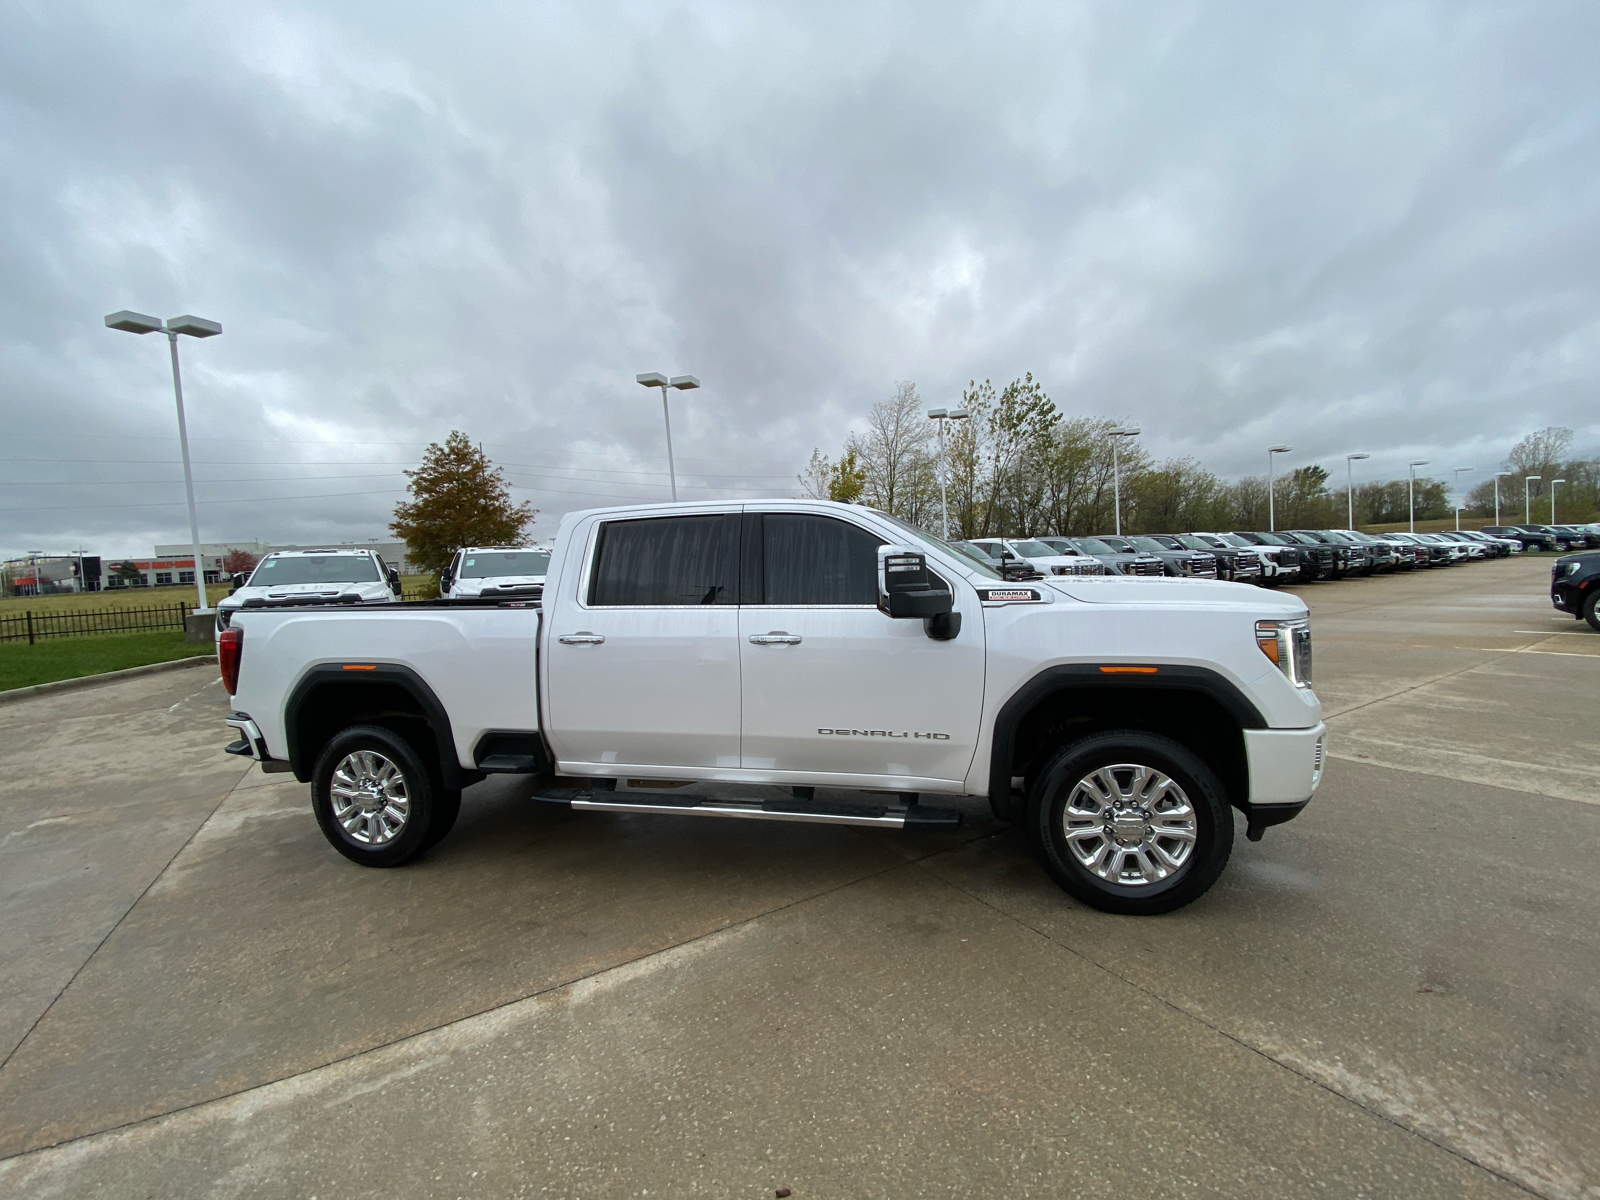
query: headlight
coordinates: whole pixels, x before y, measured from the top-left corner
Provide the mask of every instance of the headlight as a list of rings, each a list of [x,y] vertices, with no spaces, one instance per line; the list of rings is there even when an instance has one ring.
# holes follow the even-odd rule
[[[1571,575],[1577,573],[1580,569],[1583,563],[1576,561],[1563,565],[1561,572],[1563,576]]]
[[[1309,620],[1305,618],[1288,620],[1264,620],[1256,622],[1255,631],[1258,647],[1295,686],[1305,688],[1312,684],[1312,647]]]

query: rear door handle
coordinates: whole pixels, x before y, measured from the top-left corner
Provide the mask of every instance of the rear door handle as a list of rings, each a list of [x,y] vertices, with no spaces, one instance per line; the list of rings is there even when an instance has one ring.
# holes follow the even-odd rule
[[[757,645],[799,645],[803,640],[800,635],[795,635],[782,631],[773,631],[766,634],[756,634],[749,637],[751,643]]]
[[[591,644],[596,645],[604,643],[605,636],[586,631],[581,631],[576,633],[558,636],[558,641],[562,644],[568,645]]]

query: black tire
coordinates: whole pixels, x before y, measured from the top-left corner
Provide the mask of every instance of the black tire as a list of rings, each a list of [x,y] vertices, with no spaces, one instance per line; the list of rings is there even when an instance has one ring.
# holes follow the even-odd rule
[[[1083,903],[1106,912],[1128,915],[1152,915],[1171,911],[1191,903],[1211,887],[1227,863],[1233,843],[1233,819],[1219,779],[1199,757],[1172,738],[1136,730],[1117,730],[1087,735],[1060,748],[1035,774],[1028,794],[1026,826],[1031,847],[1049,876],[1067,893]],[[1140,809],[1151,822],[1141,843],[1121,842],[1082,816],[1085,806],[1109,792],[1103,785],[1095,791],[1090,777],[1103,768],[1147,767],[1167,777],[1180,793],[1163,788],[1150,806]],[[1082,861],[1068,843],[1066,809],[1082,783],[1092,787],[1080,797],[1075,830],[1085,835],[1071,839],[1119,875],[1127,875],[1130,854],[1172,874],[1149,882],[1125,883],[1102,877]],[[1110,772],[1120,794],[1138,781],[1133,771]],[[1188,828],[1183,837],[1146,836],[1150,828]],[[1169,820],[1160,826],[1160,803],[1169,804]],[[1103,804],[1099,813],[1110,819],[1111,805]],[[1188,805],[1176,807],[1180,794]]]
[[[434,843],[429,840],[438,818],[451,810],[450,803],[415,749],[395,731],[375,725],[357,725],[344,730],[331,739],[318,758],[312,786],[312,802],[317,821],[329,843],[349,860],[370,867],[395,867],[412,860]],[[378,812],[367,813],[367,806],[358,802],[346,809],[343,823],[336,814],[336,805],[347,801],[334,795],[335,774],[348,758],[367,755],[358,771],[377,767],[376,774],[360,776],[361,790],[371,796],[373,809],[384,795],[391,801]],[[399,809],[401,820],[392,816]]]
[[[1596,632],[1600,632],[1600,606],[1600,590],[1595,590],[1583,604],[1583,618]]]

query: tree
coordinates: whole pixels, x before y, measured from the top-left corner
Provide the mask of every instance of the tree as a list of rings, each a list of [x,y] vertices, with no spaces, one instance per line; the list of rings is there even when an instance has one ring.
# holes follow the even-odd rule
[[[237,574],[246,574],[254,570],[260,561],[258,557],[249,551],[238,549],[230,549],[223,558],[223,571],[230,575]]]
[[[131,560],[125,560],[116,565],[115,571],[116,577],[122,579],[126,586],[143,586],[145,582],[145,575],[135,562]]]
[[[860,465],[855,450],[847,449],[837,464],[833,463],[815,448],[805,471],[796,478],[808,498],[858,504],[866,487],[866,476]]]
[[[937,486],[930,464],[929,445],[934,432],[922,409],[922,402],[912,381],[897,382],[895,396],[875,404],[868,415],[868,429],[864,435],[850,435],[845,452],[854,458],[863,477],[865,502],[892,515],[914,520],[929,482]]]
[[[437,576],[447,567],[455,550],[463,546],[515,545],[521,543],[538,512],[528,503],[514,504],[501,472],[461,431],[452,431],[443,445],[430,443],[417,470],[408,471],[410,500],[397,503],[389,529],[407,545],[407,557],[423,571]]]

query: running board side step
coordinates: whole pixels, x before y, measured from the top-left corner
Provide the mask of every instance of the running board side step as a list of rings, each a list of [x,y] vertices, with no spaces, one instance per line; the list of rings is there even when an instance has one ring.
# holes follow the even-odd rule
[[[789,801],[729,800],[661,793],[583,792],[573,796],[569,803],[574,810],[626,812],[876,827],[909,830],[952,830],[961,826],[961,812],[917,804],[893,807],[860,805],[801,803]]]

